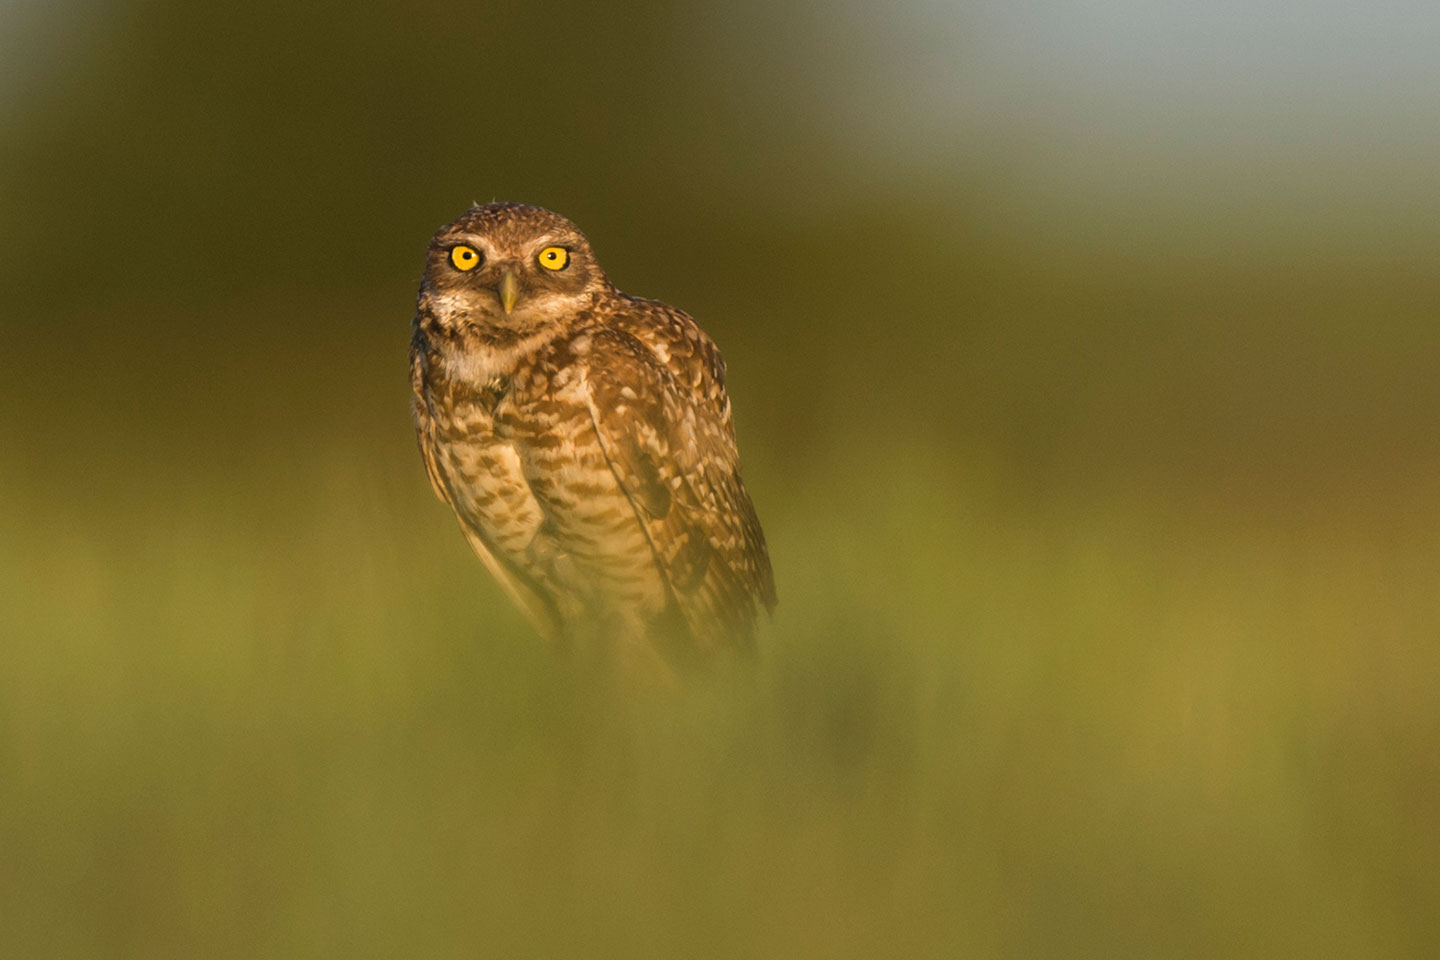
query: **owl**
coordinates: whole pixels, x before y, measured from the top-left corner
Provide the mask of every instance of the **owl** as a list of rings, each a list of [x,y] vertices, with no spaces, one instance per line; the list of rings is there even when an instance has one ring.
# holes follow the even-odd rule
[[[438,497],[451,506],[473,551],[543,635],[567,646],[581,644],[656,656],[671,666],[706,659],[720,650],[752,648],[759,608],[774,609],[776,594],[765,538],[742,479],[721,354],[691,316],[667,304],[624,294],[607,279],[586,238],[571,221],[547,210],[514,202],[476,205],[433,236],[418,297],[411,342],[412,412],[425,469]]]

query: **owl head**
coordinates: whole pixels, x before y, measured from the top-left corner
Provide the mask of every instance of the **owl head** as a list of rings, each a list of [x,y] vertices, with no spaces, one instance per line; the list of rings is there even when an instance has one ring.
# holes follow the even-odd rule
[[[518,203],[493,203],[475,206],[435,234],[428,251],[426,273],[420,289],[420,303],[443,327],[470,332],[495,342],[505,342],[569,320],[609,285],[584,235],[568,219],[542,208]]]

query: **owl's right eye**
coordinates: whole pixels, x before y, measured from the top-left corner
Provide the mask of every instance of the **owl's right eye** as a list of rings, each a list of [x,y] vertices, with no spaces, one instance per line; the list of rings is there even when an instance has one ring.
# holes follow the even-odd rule
[[[450,249],[449,259],[454,268],[461,271],[468,271],[473,269],[481,263],[482,257],[478,251],[468,245],[458,245]]]

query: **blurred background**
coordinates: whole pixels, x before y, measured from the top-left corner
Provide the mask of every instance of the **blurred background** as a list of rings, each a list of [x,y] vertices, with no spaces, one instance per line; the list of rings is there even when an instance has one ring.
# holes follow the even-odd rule
[[[1435,957],[1440,947],[1433,892],[1440,875],[1440,503],[1440,324],[1440,12],[1430,3],[898,0],[563,5],[0,1],[0,952],[12,957],[499,956]],[[409,423],[406,351],[414,296],[429,235],[477,200],[538,202],[578,222],[618,286],[691,311],[726,351],[747,481],[769,535],[781,600],[753,682],[700,682],[681,699],[652,704],[584,687],[529,634],[429,491]]]

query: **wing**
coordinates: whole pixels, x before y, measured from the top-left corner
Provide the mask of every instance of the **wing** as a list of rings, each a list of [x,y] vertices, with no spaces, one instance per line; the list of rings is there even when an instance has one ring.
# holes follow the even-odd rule
[[[730,403],[725,390],[725,363],[716,345],[692,317],[683,311],[660,301],[631,296],[617,291],[624,308],[616,310],[610,321],[618,328],[630,334],[650,349],[677,382],[696,402],[711,408],[734,442]]]
[[[700,648],[753,643],[757,601],[769,609],[775,604],[773,577],[763,533],[742,479],[732,431],[720,405],[687,389],[646,345],[620,329],[600,328],[591,331],[587,364],[587,401],[594,426],[609,463],[646,530],[657,562],[693,641]]]
[[[418,330],[412,337],[410,352],[410,362],[412,391],[411,406],[412,418],[417,431],[417,439],[427,476],[437,497],[448,505],[454,507],[440,472],[432,440],[433,433],[425,383],[424,341]]]

